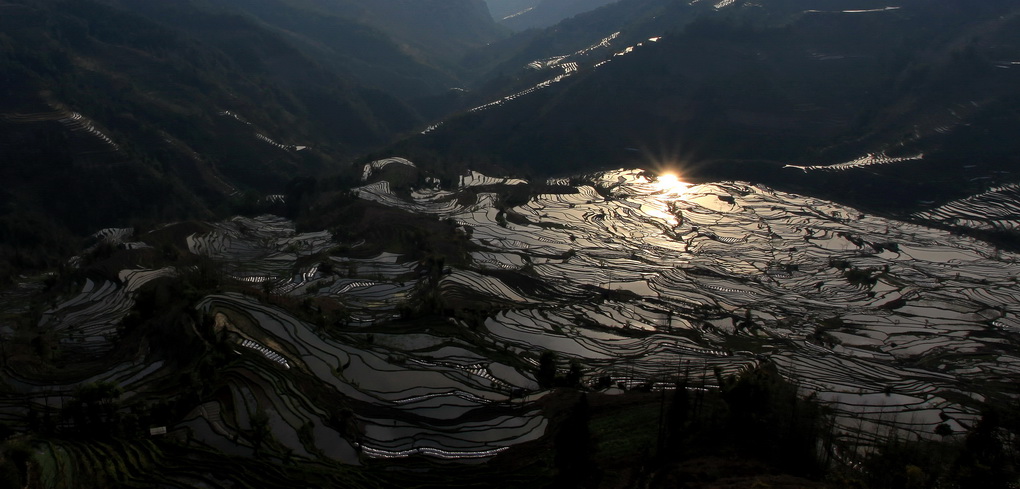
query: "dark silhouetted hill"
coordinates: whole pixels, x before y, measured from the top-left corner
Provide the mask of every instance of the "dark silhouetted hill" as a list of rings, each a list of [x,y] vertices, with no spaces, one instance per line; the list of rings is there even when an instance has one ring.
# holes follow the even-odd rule
[[[592,10],[618,0],[488,0],[489,7],[495,19],[502,25],[518,31],[533,28],[542,28],[549,27],[563,20],[578,14]]]
[[[978,190],[1016,168],[1016,141],[1006,136],[1020,127],[1020,103],[1015,90],[1020,78],[1019,8],[1012,2],[909,1],[892,10],[877,2],[829,2],[821,12],[816,3],[802,1],[736,2],[723,8],[657,0],[625,0],[538,33],[526,33],[502,44],[501,57],[487,85],[476,91],[473,105],[482,105],[563,73],[562,64],[577,60],[579,68],[547,87],[479,111],[462,114],[429,133],[400,144],[395,150],[408,157],[442,155],[448,167],[488,165],[525,175],[568,174],[606,167],[680,167],[689,179],[736,178],[816,191],[878,207],[899,208],[918,199],[937,200]],[[926,154],[923,161],[850,172],[804,172],[783,166],[833,164],[884,152],[890,155]],[[556,59],[553,54],[567,55],[614,32],[621,32],[609,45],[583,57],[569,57],[544,70],[525,68],[526,60]],[[626,51],[651,35],[663,38]]]
[[[246,15],[198,6],[196,2],[118,2],[121,6],[86,0],[10,1],[0,3],[0,179],[3,185],[0,227],[20,236],[26,229],[40,236],[4,240],[4,263],[42,264],[40,242],[60,242],[51,237],[92,232],[101,227],[202,215],[264,193],[283,193],[287,182],[296,177],[345,170],[343,163],[364,150],[387,143],[396,134],[421,124],[415,112],[385,91],[360,84],[356,78],[312,59],[277,30],[267,28]]]

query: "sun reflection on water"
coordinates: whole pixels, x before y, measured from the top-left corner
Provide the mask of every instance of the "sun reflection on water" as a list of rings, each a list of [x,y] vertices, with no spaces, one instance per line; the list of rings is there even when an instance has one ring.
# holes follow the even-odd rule
[[[674,195],[678,196],[683,194],[691,185],[680,180],[677,174],[671,173],[662,173],[657,176],[654,184],[664,195]]]

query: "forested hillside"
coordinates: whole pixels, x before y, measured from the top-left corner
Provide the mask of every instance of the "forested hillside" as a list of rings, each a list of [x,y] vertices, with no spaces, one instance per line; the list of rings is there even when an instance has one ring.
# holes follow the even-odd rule
[[[544,28],[554,25],[560,21],[578,14],[592,10],[607,4],[612,3],[617,0],[488,0],[489,8],[496,20],[502,25],[518,31],[536,28]]]
[[[289,180],[326,171],[344,172],[344,163],[359,152],[383,144],[420,123],[417,114],[388,92],[360,84],[356,79],[313,60],[276,32],[258,25],[245,15],[196,7],[192,2],[131,2],[138,12],[95,1],[11,1],[0,4],[0,72],[4,78],[0,95],[0,177],[3,181],[3,264],[15,267],[45,264],[48,246],[108,225],[196,216],[245,200],[246,192],[283,193]]]

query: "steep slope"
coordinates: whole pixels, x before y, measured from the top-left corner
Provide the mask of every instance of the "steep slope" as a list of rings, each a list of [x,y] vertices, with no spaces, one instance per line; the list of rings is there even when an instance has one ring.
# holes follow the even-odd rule
[[[504,30],[495,24],[483,0],[376,0],[369,2],[357,0],[265,0],[256,2],[236,0],[207,0],[210,4],[251,14],[268,24],[284,30],[294,36],[305,37],[343,55],[401,71],[409,70],[408,63],[417,69],[421,81],[433,84],[447,81],[441,75],[455,80],[460,75],[459,60],[466,52],[504,37]],[[379,34],[390,39],[382,43]]]
[[[467,51],[502,37],[502,31],[490,18],[482,1],[430,2],[376,1],[372,2],[291,0],[267,0],[256,2],[233,0],[206,0],[206,4],[225,11],[240,13],[277,32],[293,42],[302,51],[332,68],[352,73],[368,85],[382,88],[404,99],[435,93],[462,83],[458,60]],[[139,9],[151,9],[153,2],[125,0]]]
[[[493,18],[499,20],[534,7],[538,2],[538,0],[486,0],[487,6]]]
[[[205,10],[241,16],[250,22],[273,33],[306,55],[334,71],[356,79],[367,86],[377,87],[400,97],[416,96],[444,89],[456,83],[452,75],[410,54],[386,33],[375,27],[314,8],[302,6],[290,1],[239,2],[235,0],[208,0],[203,4]],[[158,2],[134,0],[118,0],[118,5],[198,35],[210,34],[192,23],[194,5],[175,2]]]
[[[239,199],[246,190],[281,193],[292,178],[340,168],[338,164],[356,152],[387,142],[393,134],[413,126],[418,118],[400,102],[378,90],[361,87],[310,60],[278,36],[237,15],[208,12],[186,2],[162,4],[166,8],[149,16],[90,1],[10,1],[0,4],[0,70],[4,80],[0,94],[0,177],[4,182],[2,217],[5,229],[39,230],[37,239],[4,239],[4,263],[39,263],[45,248],[33,244],[60,242],[52,236],[68,232],[81,233],[132,220],[164,220],[206,213],[208,209]],[[188,30],[177,28],[187,18]]]
[[[502,2],[490,0],[490,9],[495,10],[491,4],[503,3],[500,10],[502,15],[493,14],[500,24],[517,31],[533,28],[542,28],[554,25],[560,21],[578,14],[592,10],[618,0],[534,0],[526,3],[508,1]],[[511,7],[514,11],[507,11],[504,7]]]
[[[867,206],[893,208],[923,200],[940,200],[977,190],[1016,167],[1015,143],[1005,135],[1019,127],[1015,89],[1020,73],[1011,62],[1019,58],[1017,7],[1006,2],[904,2],[897,8],[873,8],[873,2],[835,2],[824,11],[804,8],[808,2],[785,1],[704,6],[640,0],[618,3],[532,38],[501,66],[523,65],[520,53],[549,55],[528,47],[579,36],[563,34],[567,30],[609,36],[586,51],[565,43],[558,55],[539,58],[517,76],[497,78],[482,93],[500,85],[506,87],[500,95],[466,113],[399,147],[397,151],[413,157],[439,153],[476,166],[479,160],[524,174],[565,173],[624,165],[683,166],[689,178],[739,178],[820,191]],[[892,157],[925,154],[924,160],[841,173],[782,169],[784,165],[806,166],[853,161],[868,154],[881,155],[887,152]],[[603,14],[626,5],[643,7],[613,25]],[[980,174],[970,167],[979,155]],[[672,18],[672,31],[661,23]],[[917,168],[928,168],[919,178]]]

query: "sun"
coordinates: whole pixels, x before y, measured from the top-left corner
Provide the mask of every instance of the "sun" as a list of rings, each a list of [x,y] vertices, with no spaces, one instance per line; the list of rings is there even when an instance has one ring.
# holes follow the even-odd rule
[[[679,177],[672,173],[666,173],[658,176],[657,179],[658,184],[663,187],[670,187],[674,186],[680,182]]]
[[[682,194],[690,185],[680,180],[678,175],[674,173],[662,173],[657,176],[655,182],[655,186],[662,192],[666,194]]]

